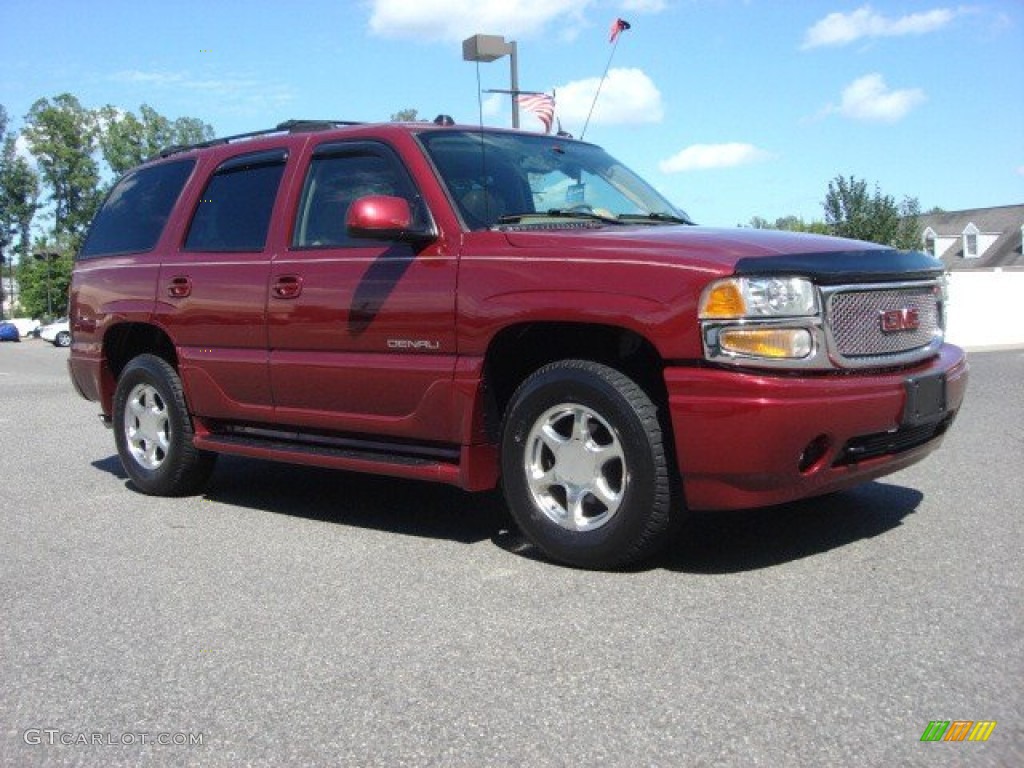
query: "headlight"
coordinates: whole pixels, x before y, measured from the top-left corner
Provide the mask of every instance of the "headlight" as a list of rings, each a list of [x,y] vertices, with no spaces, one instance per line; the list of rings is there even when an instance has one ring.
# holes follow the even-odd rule
[[[719,280],[712,283],[702,293],[699,310],[701,320],[814,316],[818,310],[817,295],[813,284],[805,278],[793,277],[738,277]]]

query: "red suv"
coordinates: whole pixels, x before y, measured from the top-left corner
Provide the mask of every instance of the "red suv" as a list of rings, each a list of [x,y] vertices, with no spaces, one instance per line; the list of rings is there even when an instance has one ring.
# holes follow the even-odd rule
[[[168,150],[120,179],[97,215],[75,265],[71,291],[71,376],[81,396],[99,403],[127,473],[144,494],[198,493],[222,453],[450,483],[474,492],[500,485],[521,531],[553,559],[585,567],[615,567],[645,557],[666,540],[673,520],[684,510],[722,509],[774,504],[842,489],[904,468],[936,449],[962,403],[968,369],[963,352],[943,341],[945,294],[942,264],[928,256],[855,241],[777,232],[701,228],[600,147],[566,137],[430,123],[372,125],[293,121],[269,130]]]

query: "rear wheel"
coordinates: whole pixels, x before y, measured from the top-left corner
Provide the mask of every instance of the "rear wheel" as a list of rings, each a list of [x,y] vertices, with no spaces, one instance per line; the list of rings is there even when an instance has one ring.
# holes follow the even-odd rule
[[[504,492],[512,514],[525,535],[551,558],[580,567],[613,568],[636,562],[650,555],[668,539],[673,498],[671,478],[656,407],[646,393],[630,377],[612,368],[589,361],[567,360],[544,366],[523,382],[511,400],[503,428],[501,461]]]
[[[69,331],[61,331],[56,336],[54,340],[54,345],[58,347],[69,347],[71,343],[71,335]]]
[[[172,366],[157,356],[145,354],[132,359],[122,372],[115,391],[113,419],[116,445],[124,469],[138,489],[147,494],[168,496],[187,495],[201,491],[214,467],[216,455],[198,450],[193,444],[194,430],[186,405],[180,379]]]

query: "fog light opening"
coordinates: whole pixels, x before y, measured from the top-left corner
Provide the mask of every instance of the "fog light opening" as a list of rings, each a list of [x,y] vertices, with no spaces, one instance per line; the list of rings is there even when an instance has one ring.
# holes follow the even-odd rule
[[[830,446],[830,440],[826,435],[820,434],[808,443],[801,454],[798,464],[798,468],[800,472],[806,474],[816,470],[821,465],[821,461],[827,452]]]

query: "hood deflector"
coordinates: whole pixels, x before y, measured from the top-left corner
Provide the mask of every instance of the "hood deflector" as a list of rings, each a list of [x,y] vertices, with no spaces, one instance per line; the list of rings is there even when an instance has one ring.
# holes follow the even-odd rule
[[[944,272],[944,263],[921,252],[890,249],[873,250],[845,251],[799,254],[788,254],[742,258],[736,263],[734,274],[741,276],[795,275],[808,277],[823,285],[848,283],[895,280],[934,279]]]

